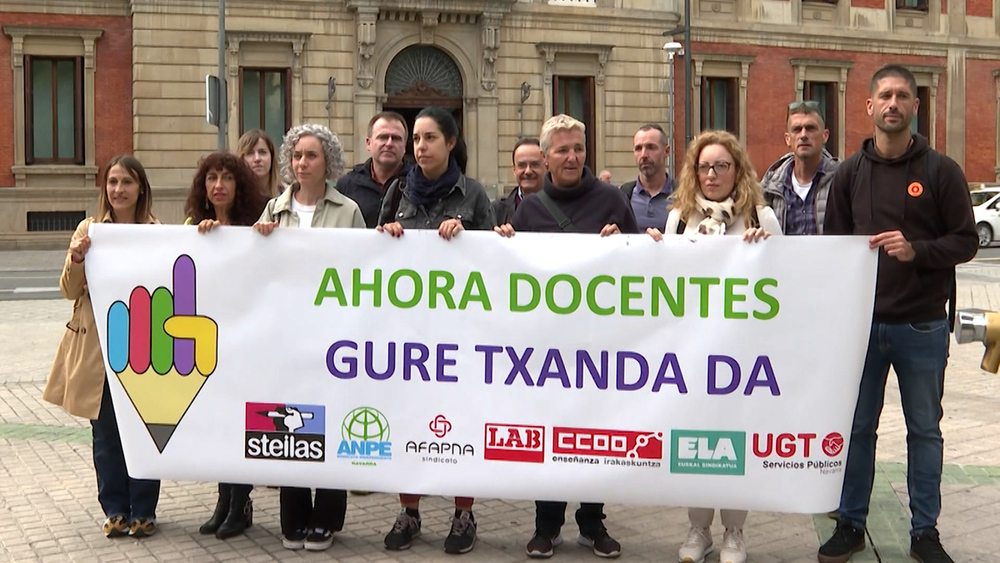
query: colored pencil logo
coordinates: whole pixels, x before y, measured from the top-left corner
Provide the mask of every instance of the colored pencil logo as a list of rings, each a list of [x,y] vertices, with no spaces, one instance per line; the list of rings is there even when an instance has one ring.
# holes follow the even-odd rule
[[[150,293],[144,286],[138,286],[131,293],[128,304],[117,300],[108,310],[107,350],[108,362],[117,375],[160,452],[162,451],[208,377],[216,369],[218,352],[218,327],[214,320],[196,313],[196,282],[195,265],[189,255],[180,255],[173,265],[173,292],[162,286]]]

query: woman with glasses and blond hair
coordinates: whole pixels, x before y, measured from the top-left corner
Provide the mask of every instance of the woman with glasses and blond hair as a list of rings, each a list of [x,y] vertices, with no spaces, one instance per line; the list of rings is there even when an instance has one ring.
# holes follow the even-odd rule
[[[749,242],[756,242],[783,233],[772,209],[765,205],[762,189],[745,150],[736,137],[725,131],[705,131],[693,140],[687,150],[684,163],[674,195],[674,203],[666,222],[665,232],[671,234],[702,235],[737,235]],[[715,508],[689,508],[688,513],[691,527],[686,540],[679,550],[678,560],[683,563],[701,563],[714,548],[710,527],[714,518]],[[721,519],[725,528],[719,563],[744,563],[747,557],[743,528],[748,511],[720,509]],[[656,240],[662,240],[662,232],[652,228],[646,231]]]

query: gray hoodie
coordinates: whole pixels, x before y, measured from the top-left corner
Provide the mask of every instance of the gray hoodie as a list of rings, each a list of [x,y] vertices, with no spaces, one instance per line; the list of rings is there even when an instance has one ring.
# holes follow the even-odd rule
[[[794,165],[794,153],[787,153],[770,166],[761,181],[766,202],[773,210],[782,228],[783,233],[786,229],[786,218],[787,206],[785,196],[785,181]],[[821,164],[817,171],[812,189],[814,201],[816,208],[817,234],[822,234],[828,196],[834,173],[840,161],[823,148]]]

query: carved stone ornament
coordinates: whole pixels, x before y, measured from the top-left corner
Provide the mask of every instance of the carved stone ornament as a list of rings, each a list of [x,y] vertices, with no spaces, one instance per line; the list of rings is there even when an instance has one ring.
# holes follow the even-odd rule
[[[374,72],[372,59],[377,38],[376,33],[376,27],[378,12],[378,8],[358,8],[357,34],[358,38],[358,63],[356,81],[359,87],[363,89],[370,89],[374,81]]]
[[[483,54],[482,77],[482,87],[487,91],[492,91],[496,88],[497,76],[496,63],[500,42],[500,27],[501,15],[488,13],[482,17],[482,50]]]

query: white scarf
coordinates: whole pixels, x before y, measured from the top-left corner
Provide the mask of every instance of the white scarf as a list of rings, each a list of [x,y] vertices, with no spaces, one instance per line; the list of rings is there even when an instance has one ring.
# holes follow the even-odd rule
[[[697,232],[700,234],[715,235],[722,235],[726,234],[727,225],[731,224],[735,218],[734,210],[735,202],[731,196],[721,202],[717,202],[709,200],[700,193],[696,193],[696,203],[699,209],[705,218],[697,225]]]

